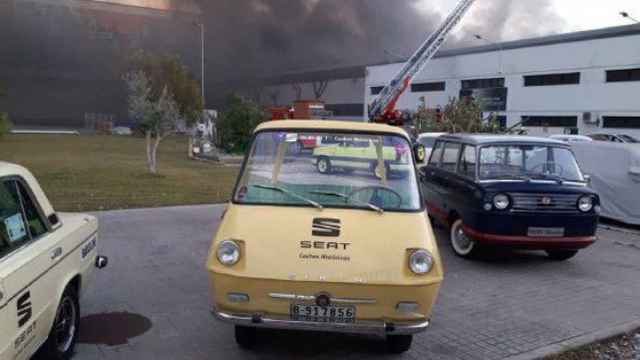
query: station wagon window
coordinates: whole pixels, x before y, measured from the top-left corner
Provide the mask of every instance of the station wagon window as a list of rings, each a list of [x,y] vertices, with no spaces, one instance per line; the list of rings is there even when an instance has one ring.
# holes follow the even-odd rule
[[[464,176],[470,178],[475,178],[476,162],[476,147],[474,146],[466,145],[463,150],[458,170],[459,173]]]
[[[459,155],[460,157],[461,144],[457,143],[447,143],[445,146],[442,161],[441,167],[446,170],[451,172],[455,172],[457,166]]]
[[[479,177],[484,180],[528,180],[533,179],[575,181],[584,181],[583,177],[573,154],[568,148],[552,147],[541,145],[493,145],[480,148],[480,162]]]
[[[440,141],[436,143],[431,154],[429,164],[435,166],[439,166],[442,155],[444,143]]]
[[[45,223],[40,215],[36,206],[32,198],[22,183],[16,182],[19,190],[25,217],[26,217],[30,232],[32,238],[37,238],[45,234],[47,230]]]
[[[38,237],[46,233],[47,229],[24,185],[17,181],[11,180],[5,180],[0,183],[0,258],[8,253],[12,250],[19,247],[30,240]]]

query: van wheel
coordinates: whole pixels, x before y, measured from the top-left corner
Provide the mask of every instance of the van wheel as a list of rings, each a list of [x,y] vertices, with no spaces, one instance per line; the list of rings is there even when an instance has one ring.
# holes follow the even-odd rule
[[[465,258],[470,258],[475,256],[478,251],[478,246],[477,242],[464,233],[463,228],[463,223],[462,219],[458,219],[451,225],[450,234],[450,243],[456,255]]]
[[[77,292],[71,287],[67,287],[58,306],[52,328],[46,341],[43,345],[40,352],[44,358],[48,359],[63,360],[69,360],[73,355],[76,344],[79,331],[80,317],[80,310]]]
[[[319,173],[323,174],[327,174],[331,173],[331,161],[326,157],[321,157],[317,160],[317,164],[316,166]]]
[[[398,354],[403,353],[407,351],[411,348],[413,337],[412,335],[389,335],[386,340],[388,352],[394,354]]]
[[[564,261],[569,259],[572,258],[577,255],[578,251],[576,250],[546,250],[546,252],[549,258],[555,261]]]
[[[251,349],[255,347],[257,340],[257,329],[253,327],[241,326],[235,326],[235,341],[241,348],[246,349]]]

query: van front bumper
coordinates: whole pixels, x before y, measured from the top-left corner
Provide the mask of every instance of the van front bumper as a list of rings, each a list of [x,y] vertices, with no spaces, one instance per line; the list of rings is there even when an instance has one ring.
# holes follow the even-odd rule
[[[362,320],[351,323],[341,323],[319,322],[293,320],[286,316],[268,315],[258,313],[252,314],[239,314],[221,311],[213,307],[212,314],[219,320],[236,325],[275,329],[328,332],[345,333],[379,335],[379,336],[392,335],[407,335],[419,333],[425,331],[428,327],[431,321],[427,320],[392,322],[369,320]]]

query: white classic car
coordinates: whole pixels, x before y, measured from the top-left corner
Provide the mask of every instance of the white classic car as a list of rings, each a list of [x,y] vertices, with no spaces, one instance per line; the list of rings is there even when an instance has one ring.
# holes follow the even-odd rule
[[[69,359],[73,354],[78,333],[80,314],[79,299],[90,280],[93,267],[102,268],[107,265],[107,258],[97,255],[98,221],[94,216],[82,214],[56,213],[33,175],[23,167],[0,161],[0,359],[28,359],[39,350],[46,359]]]

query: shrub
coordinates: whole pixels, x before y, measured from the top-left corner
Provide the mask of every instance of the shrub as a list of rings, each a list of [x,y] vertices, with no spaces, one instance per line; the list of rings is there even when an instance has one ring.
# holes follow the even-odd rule
[[[265,115],[260,106],[251,101],[235,95],[231,95],[227,99],[224,110],[216,125],[218,133],[220,145],[227,153],[244,153],[247,149],[252,136],[253,131],[259,123],[265,120]]]

